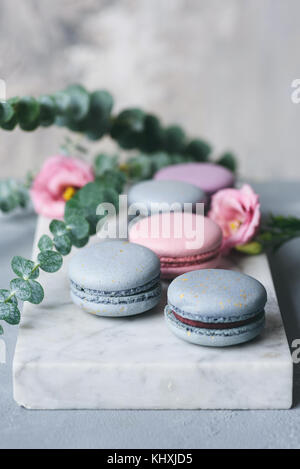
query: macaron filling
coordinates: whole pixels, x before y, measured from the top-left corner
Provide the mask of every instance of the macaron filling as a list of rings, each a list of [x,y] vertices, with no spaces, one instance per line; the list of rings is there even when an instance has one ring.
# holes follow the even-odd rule
[[[219,256],[220,252],[220,244],[216,248],[205,253],[198,254],[191,256],[176,257],[172,257],[160,256],[161,267],[181,267],[195,265],[199,265],[208,261],[215,259]]]
[[[100,304],[127,304],[140,302],[161,296],[161,289],[160,278],[156,276],[156,278],[141,286],[125,290],[115,291],[102,291],[94,289],[85,288],[77,284],[71,280],[71,292],[77,297],[88,301],[88,302]]]
[[[169,311],[174,315],[177,320],[184,324],[189,325],[193,327],[204,329],[216,329],[220,330],[229,329],[245,326],[256,322],[264,318],[264,310],[258,314],[250,318],[243,320],[233,322],[221,323],[211,323],[194,320],[189,319],[181,316],[173,310]]]

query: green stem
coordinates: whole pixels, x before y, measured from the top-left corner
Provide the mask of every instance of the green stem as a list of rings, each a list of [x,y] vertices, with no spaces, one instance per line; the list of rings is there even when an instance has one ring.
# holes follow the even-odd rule
[[[6,303],[12,299],[10,298],[12,298],[15,296],[15,292],[13,292],[15,291],[11,292],[9,296],[5,299],[4,303]]]

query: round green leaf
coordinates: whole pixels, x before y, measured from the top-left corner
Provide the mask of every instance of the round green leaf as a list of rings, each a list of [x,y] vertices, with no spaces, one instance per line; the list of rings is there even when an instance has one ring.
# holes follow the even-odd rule
[[[39,274],[39,270],[38,268],[33,271],[33,270],[36,266],[35,263],[20,256],[14,256],[11,263],[12,269],[16,275],[25,280],[38,278]]]
[[[54,243],[55,247],[60,254],[64,255],[64,256],[69,254],[71,250],[72,246],[71,240],[69,236],[70,235],[61,235],[59,236],[55,236],[53,242],[54,240]]]
[[[82,248],[83,247],[87,244],[89,240],[89,236],[86,236],[88,237],[82,239],[78,239],[74,237],[71,236],[72,245],[78,248]]]
[[[122,148],[129,149],[135,148],[139,146],[142,140],[144,128],[145,118],[145,113],[141,110],[137,108],[133,108],[122,111],[115,119],[112,125],[111,130],[111,134],[112,138],[116,139],[118,143]]]
[[[51,273],[58,271],[61,268],[63,261],[62,255],[60,253],[53,251],[44,251],[39,253],[38,257],[38,261],[40,264],[40,268],[45,271]]]
[[[76,215],[70,215],[65,217],[65,220],[67,225],[67,229],[71,231],[72,237],[73,237],[79,240],[82,239],[86,238],[89,234],[89,223],[84,219],[86,218]]]
[[[1,124],[1,128],[6,129],[4,130],[12,131],[16,126],[18,122],[18,120],[15,112],[12,117],[7,121],[5,123]]]
[[[232,153],[228,152],[226,153],[224,153],[217,162],[217,164],[218,164],[225,167],[233,172],[235,172],[237,168],[237,163],[236,159]]]
[[[190,155],[197,161],[207,161],[212,150],[211,146],[206,142],[202,140],[198,139],[193,139],[187,146],[185,150],[185,154]]]
[[[13,279],[10,283],[10,287],[12,291],[14,291],[17,298],[23,301],[26,301],[30,299],[31,295],[31,288],[29,282],[25,280],[18,278],[17,279]]]
[[[4,331],[2,326],[0,324],[0,335],[3,335]]]
[[[94,172],[96,177],[103,175],[106,172],[112,170],[117,169],[118,165],[118,156],[116,155],[110,155],[102,153],[96,156],[94,162]]]
[[[39,116],[40,108],[38,101],[34,98],[30,96],[26,96],[19,99],[16,106],[17,111],[17,115],[20,126],[26,127],[28,128],[36,122]]]
[[[12,118],[14,114],[14,110],[11,104],[10,104],[6,101],[0,101],[0,125],[1,125],[7,122]]]
[[[10,295],[11,294],[10,290],[2,289],[0,291],[0,302],[4,302]],[[17,301],[17,300],[15,296],[12,296],[9,301],[15,304],[19,303]]]
[[[81,127],[81,131],[85,133],[88,138],[92,140],[96,140],[102,137],[109,130],[110,126],[110,119],[111,113],[113,106],[113,99],[110,93],[104,90],[97,90],[90,94],[90,107],[89,112],[87,116],[82,123]]]
[[[98,205],[104,202],[109,202],[118,207],[118,193],[114,189],[103,187],[96,181],[87,184],[74,195],[67,203],[65,209],[65,217],[69,217],[71,215],[82,216],[87,220],[90,226],[90,234],[95,234],[97,224],[101,217],[96,212]]]
[[[101,176],[96,178],[96,182],[99,183],[100,186],[104,188],[111,188],[115,190],[119,193],[121,193],[124,187],[126,181],[126,177],[123,171],[122,171],[118,169],[114,170],[107,171]]]
[[[71,99],[70,103],[68,107],[68,112],[69,116],[72,120],[79,121],[83,119],[87,114],[89,110],[90,102],[90,97],[88,93],[83,86],[76,84],[69,86],[64,92],[68,93]]]
[[[9,324],[11,325],[15,325],[19,324],[20,320],[20,312],[17,305],[14,303],[7,302],[9,303],[0,303],[0,319],[5,321]]]
[[[165,148],[168,153],[180,153],[184,150],[185,142],[185,134],[183,130],[179,126],[173,125],[174,126],[170,126],[165,130],[165,134],[164,138],[165,140],[164,144]]]
[[[152,162],[151,161],[151,157],[148,156],[144,154],[141,154],[137,156],[129,159],[127,165],[128,163],[128,172],[129,178],[134,180],[147,179],[151,177],[153,172]]]
[[[67,230],[66,225],[63,221],[57,220],[52,220],[50,224],[49,228],[51,232],[54,236],[59,236],[67,234]]]
[[[38,101],[40,108],[40,122],[41,126],[46,127],[47,127],[53,124],[55,120],[56,114],[56,105],[54,100],[51,96],[45,95],[38,97]]]
[[[43,235],[40,239],[38,243],[38,248],[39,246],[40,251],[45,251],[54,249],[53,248],[53,242],[49,236],[47,235]]]
[[[71,96],[65,91],[60,91],[55,93],[52,97],[55,103],[56,109],[57,107],[57,112],[62,115],[66,114],[69,110],[71,103]]]
[[[40,283],[33,280],[30,280],[29,282],[31,289],[31,296],[29,300],[31,303],[35,304],[39,304],[43,301],[44,297],[44,292],[43,288]]]
[[[151,114],[147,114],[145,118],[144,124],[144,128],[139,147],[143,152],[147,153],[151,153],[157,151],[163,147],[164,133],[160,122],[158,118]]]
[[[159,152],[151,155],[150,157],[153,167],[153,172],[155,172],[166,166],[171,164],[171,159],[170,155],[164,152]]]

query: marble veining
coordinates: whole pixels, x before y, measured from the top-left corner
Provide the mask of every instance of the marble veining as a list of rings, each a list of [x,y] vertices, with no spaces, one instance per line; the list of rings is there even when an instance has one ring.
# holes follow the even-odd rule
[[[14,360],[14,396],[18,404],[33,409],[127,409],[278,409],[289,408],[292,403],[292,362],[267,261],[264,255],[246,258],[236,257],[230,265],[234,269],[254,276],[265,285],[268,295],[266,307],[266,328],[261,336],[249,343],[225,349],[199,347],[180,340],[169,331],[164,321],[163,310],[166,303],[166,293],[168,282],[163,282],[163,294],[161,302],[156,308],[144,314],[125,318],[97,317],[84,312],[71,303],[67,275],[68,257],[64,263],[64,268],[57,274],[42,274],[41,281],[45,289],[45,301],[39,306],[25,304]],[[36,236],[47,232],[48,220],[40,218]],[[222,268],[230,267],[228,260],[223,262]]]

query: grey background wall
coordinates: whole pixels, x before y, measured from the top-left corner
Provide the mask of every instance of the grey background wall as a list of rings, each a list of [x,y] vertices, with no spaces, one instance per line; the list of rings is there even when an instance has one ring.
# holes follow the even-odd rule
[[[81,82],[89,88],[107,88],[115,95],[117,109],[129,105],[140,105],[149,110],[159,113],[165,123],[181,123],[190,135],[202,136],[214,144],[216,153],[226,149],[233,149],[240,159],[240,172],[245,177],[259,179],[300,179],[300,106],[291,102],[291,81],[300,77],[299,28],[300,0],[47,0],[0,0],[0,77],[7,82],[7,96],[48,92],[63,88],[69,82]],[[55,128],[28,133],[17,131],[11,133],[1,132],[0,149],[0,177],[12,175],[23,176],[28,169],[37,169],[45,158],[56,151],[66,132]],[[96,144],[95,151],[106,146],[107,141]]]

